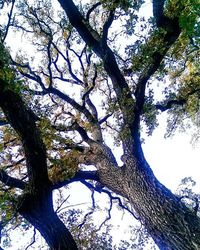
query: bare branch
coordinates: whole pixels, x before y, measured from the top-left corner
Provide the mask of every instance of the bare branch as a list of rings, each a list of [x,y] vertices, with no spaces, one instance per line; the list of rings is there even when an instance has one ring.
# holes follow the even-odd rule
[[[112,203],[113,200],[117,200],[118,202],[119,207],[125,210],[131,214],[136,220],[140,220],[140,218],[135,215],[128,207],[124,206],[120,198],[121,197],[116,197],[112,195],[110,191],[107,190],[102,188],[100,190],[99,188],[94,186],[90,183],[86,181],[81,181],[81,183],[82,183],[92,191],[92,195],[94,191],[100,192],[101,194],[101,192],[107,194],[110,200],[110,206],[108,210],[108,216],[102,223],[97,231],[101,229],[101,228],[106,222],[107,221],[111,218],[111,212],[113,204]]]
[[[51,66],[52,62],[51,49],[51,40],[49,40],[47,47],[48,62],[47,69],[48,67],[49,77],[49,87],[52,87],[53,82],[52,79],[53,81],[52,77],[53,77]]]
[[[99,124],[101,124],[107,121],[107,119],[113,115],[111,112],[110,114],[108,114],[99,121]]]
[[[27,78],[35,82],[37,82],[43,91],[44,94],[47,93],[47,89],[41,78],[37,73],[38,72],[33,71],[28,63],[24,64],[22,64],[18,62],[15,61],[11,58],[13,65],[18,67],[21,68],[27,69],[29,73],[26,73],[22,71],[19,71],[21,75],[22,75]]]
[[[7,24],[5,33],[2,39],[3,44],[7,36],[11,22],[12,17],[13,13],[14,6],[15,4],[15,0],[12,0],[11,8],[9,13],[8,16],[8,23]]]
[[[108,212],[108,215],[105,219],[100,225],[97,230],[94,231],[100,231],[103,225],[105,225],[105,223],[111,219],[111,212],[113,207],[113,203],[111,198],[110,201],[110,206],[107,212]]]
[[[95,123],[97,122],[89,111],[83,106],[82,106],[76,102],[76,101],[71,98],[66,94],[65,94],[59,90],[55,88],[54,89],[53,87],[48,89],[48,92],[56,95],[60,98],[64,100],[77,110],[81,113],[84,114],[89,121]]]
[[[73,122],[72,126],[74,130],[75,130],[79,133],[83,140],[89,144],[93,143],[94,142],[88,135],[85,129],[82,127],[75,121],[76,122]]]
[[[63,59],[64,59],[67,64],[69,72],[71,76],[74,80],[76,84],[81,85],[83,85],[83,83],[74,73],[72,69],[71,64],[69,57],[69,53],[70,52],[66,51],[66,56],[65,56],[55,43],[52,40],[52,44],[54,48],[55,48],[59,55],[61,55]],[[69,48],[69,43],[67,43],[67,44]]]
[[[96,207],[94,196],[94,192],[95,194],[94,190],[91,190],[92,207],[90,212],[89,210],[88,214],[87,212],[85,215],[82,223],[81,224],[80,223],[78,227],[80,228],[86,223],[88,216],[92,215],[93,214]],[[86,181],[85,186],[87,183]]]
[[[21,159],[14,163],[9,165],[4,166],[3,169],[6,169],[14,167],[25,161],[25,158],[21,158]]]
[[[31,73],[25,73],[21,71],[20,73],[24,76],[38,83],[40,83],[39,84],[43,91],[33,91],[34,94],[44,95],[49,93],[56,95],[60,98],[64,100],[68,103],[74,108],[85,115],[88,120],[89,121],[95,124],[98,123],[97,118],[94,117],[90,112],[84,105],[82,106],[75,101],[75,100],[71,98],[66,94],[57,89],[52,86],[52,82],[53,76],[52,78],[52,73],[49,75],[51,84],[47,89],[41,79],[41,78],[37,73],[33,71],[29,65],[30,64],[21,64],[14,61],[13,60],[13,64],[20,67],[28,69],[28,71]],[[49,63],[49,69],[51,73],[50,64]],[[66,81],[70,82],[71,81],[66,79]],[[77,77],[76,80],[80,81]],[[46,75],[45,73],[42,74]],[[51,58],[48,59],[51,60]],[[70,61],[69,64],[70,66]]]
[[[86,21],[89,21],[90,15],[96,8],[102,4],[101,2],[98,2],[92,6],[88,11],[86,15]]]
[[[61,208],[64,203],[69,199],[70,195],[68,195],[59,205],[59,207],[58,205],[55,211],[57,213],[59,213],[62,209]]]
[[[36,234],[36,230],[34,226],[33,230],[33,234],[31,243],[24,249],[26,250],[30,247],[36,242],[36,237],[35,239]]]
[[[120,198],[121,197],[118,197],[112,196],[111,192],[105,189],[102,189],[101,192],[105,193],[109,196],[110,200],[117,200],[118,202],[119,207],[120,207],[125,210],[129,212],[136,220],[139,220],[139,216],[138,218],[128,207],[124,206]]]
[[[107,43],[108,35],[108,31],[110,27],[111,26],[114,19],[114,10],[111,10],[109,14],[108,18],[104,24],[103,27],[102,42],[102,43],[104,47]]]

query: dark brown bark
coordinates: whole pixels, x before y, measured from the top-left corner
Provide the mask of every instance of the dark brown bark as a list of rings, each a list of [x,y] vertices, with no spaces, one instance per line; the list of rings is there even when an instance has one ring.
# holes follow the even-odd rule
[[[26,194],[22,196],[20,201],[18,210],[21,215],[28,221],[39,231],[46,241],[49,246],[51,250],[76,250],[77,248],[75,241],[66,227],[58,217],[53,209],[52,196],[52,191],[44,190],[38,194]]]
[[[7,180],[9,177],[5,172],[1,171],[0,176],[1,181],[10,186],[13,187],[24,189],[24,193],[19,201],[18,208],[19,213],[39,231],[46,241],[52,250],[73,250],[77,249],[75,241],[68,230],[56,214],[53,209],[51,184],[48,177],[46,158],[46,151],[45,146],[41,138],[40,133],[36,125],[36,117],[32,111],[27,107],[19,95],[19,94],[9,89],[6,82],[0,79],[0,105],[8,121],[17,132],[23,144],[26,159],[29,182],[27,185],[21,181],[11,177],[8,182]]]
[[[18,134],[22,142],[25,154],[27,165],[28,174],[29,180],[29,186],[34,189],[39,190],[44,186],[49,185],[49,181],[48,177],[46,159],[46,149],[44,144],[40,137],[40,133],[36,125],[36,117],[32,111],[26,106],[19,95],[13,91],[9,89],[6,82],[0,80],[0,105],[8,121]]]

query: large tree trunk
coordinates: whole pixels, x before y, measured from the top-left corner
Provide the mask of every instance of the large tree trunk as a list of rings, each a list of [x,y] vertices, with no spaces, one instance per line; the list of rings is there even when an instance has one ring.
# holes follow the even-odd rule
[[[127,157],[126,166],[123,170],[123,174],[116,172],[116,176],[113,172],[109,174],[101,172],[100,178],[104,184],[112,190],[121,194],[129,200],[131,205],[133,206],[138,216],[150,235],[161,250],[195,250],[200,249],[200,218],[196,215],[196,211],[188,208],[182,203],[180,199],[158,181],[145,160],[141,161],[137,161],[130,156]]]
[[[32,194],[28,193],[24,195],[21,199],[19,207],[19,213],[39,231],[46,241],[49,246],[51,250],[77,250],[77,246],[70,233],[66,227],[58,217],[56,213],[55,213],[53,209],[52,198],[52,191],[46,191],[41,194]]]

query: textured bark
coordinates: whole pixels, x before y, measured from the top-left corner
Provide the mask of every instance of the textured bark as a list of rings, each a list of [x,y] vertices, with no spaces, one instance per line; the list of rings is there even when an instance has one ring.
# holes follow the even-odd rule
[[[141,162],[138,162],[130,156],[126,167],[120,171],[124,172],[119,174],[108,173],[101,172],[100,179],[102,183],[117,193],[117,185],[118,187],[119,193],[128,199],[135,210],[142,223],[145,227],[156,243],[161,250],[191,250],[200,249],[200,218],[194,213],[196,212],[189,209],[173,194],[156,179],[151,170],[145,161]]]
[[[145,159],[142,153],[135,156],[135,153],[130,151],[128,155],[124,156],[124,161],[125,165],[121,168],[117,167],[111,151],[104,145],[96,144],[93,148],[93,155],[83,155],[83,158],[90,163],[97,165],[98,171],[99,181],[105,186],[114,192],[119,194],[128,199],[130,203],[133,207],[141,221],[158,246],[162,250],[190,250],[200,249],[200,220],[195,211],[189,209],[169,190],[157,180]],[[131,143],[130,148],[133,148]],[[136,157],[139,155],[140,158]]]

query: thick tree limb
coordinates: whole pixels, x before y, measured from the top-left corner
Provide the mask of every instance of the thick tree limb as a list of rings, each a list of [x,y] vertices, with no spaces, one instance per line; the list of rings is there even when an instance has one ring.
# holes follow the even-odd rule
[[[146,66],[139,77],[136,89],[135,94],[136,101],[134,111],[134,121],[132,125],[132,132],[134,140],[138,146],[140,143],[139,127],[140,125],[140,117],[142,113],[145,100],[145,95],[146,85],[148,81],[151,77],[158,69],[160,66],[161,61],[163,60],[167,52],[171,46],[172,46],[179,36],[181,32],[181,29],[180,29],[178,17],[176,19],[170,20],[165,24],[162,25],[162,28],[165,29],[165,34],[164,34],[162,42],[152,54],[149,66]]]
[[[5,88],[6,83],[1,80],[0,85],[0,105],[7,119],[19,135],[24,147],[25,155],[27,163],[28,175],[31,188],[36,189],[40,189],[45,186],[49,185],[48,172],[47,174],[46,151],[45,146],[42,141],[38,129],[36,125],[36,117],[29,108],[28,109],[18,94],[10,90]]]
[[[52,187],[53,189],[57,189],[70,184],[74,182],[86,180],[90,180],[99,181],[99,179],[98,172],[96,171],[78,171],[74,177],[69,180],[64,181],[53,184]]]
[[[99,41],[95,38],[91,32],[92,31],[94,31],[88,24],[80,13],[77,8],[74,4],[72,0],[64,1],[66,0],[58,0],[62,7],[65,11],[72,25],[73,26],[75,27],[83,39],[88,45],[90,47],[95,48],[99,46]]]
[[[114,12],[115,11],[111,10],[107,19],[104,25],[103,26],[102,42],[103,45],[107,45],[108,33],[108,31],[110,27],[111,26],[113,21],[114,21]]]
[[[98,2],[92,6],[88,11],[86,15],[86,21],[89,21],[90,15],[96,8],[102,4],[101,2]]]
[[[176,105],[178,106],[182,106],[187,103],[188,98],[191,96],[196,94],[199,95],[200,91],[200,90],[198,87],[197,89],[193,89],[187,93],[184,97],[182,97],[179,99],[169,100],[164,104],[157,104],[155,105],[156,109],[161,110],[159,111],[163,112],[170,109],[174,106]]]
[[[163,15],[164,8],[164,4],[166,0],[153,0],[153,14],[156,21],[156,23],[158,27],[162,26],[164,16]]]
[[[76,243],[75,243],[69,231],[61,221],[53,210],[52,191],[47,171],[46,154],[46,149],[41,139],[40,134],[36,126],[34,114],[28,109],[18,94],[4,87],[6,83],[2,81],[0,83],[0,105],[7,119],[19,135],[22,141],[26,157],[29,181],[29,192],[23,194],[18,205],[18,210],[21,215],[31,223],[34,227],[38,229],[48,244],[52,249],[62,249],[77,250]],[[4,182],[19,188],[23,189],[25,188],[22,182],[20,182],[14,178],[8,178],[5,172],[1,172],[1,177]]]
[[[36,194],[31,194],[29,193],[24,195],[19,203],[19,207],[18,209],[21,215],[35,227],[41,234],[44,238],[51,249],[60,250],[58,249],[69,250],[77,250],[77,246],[70,233],[66,227],[62,222],[54,211],[53,207],[52,194],[52,190],[42,190],[44,191]]]
[[[164,105],[158,104],[154,107],[157,107],[155,108],[161,111],[162,112],[163,112],[170,109],[175,105],[182,106],[186,103],[186,100],[182,99],[178,100],[170,100],[165,104]]]
[[[0,181],[5,184],[5,185],[10,187],[13,188],[18,188],[22,190],[23,190],[27,187],[27,183],[24,182],[16,178],[9,176],[4,170],[0,170]]]

